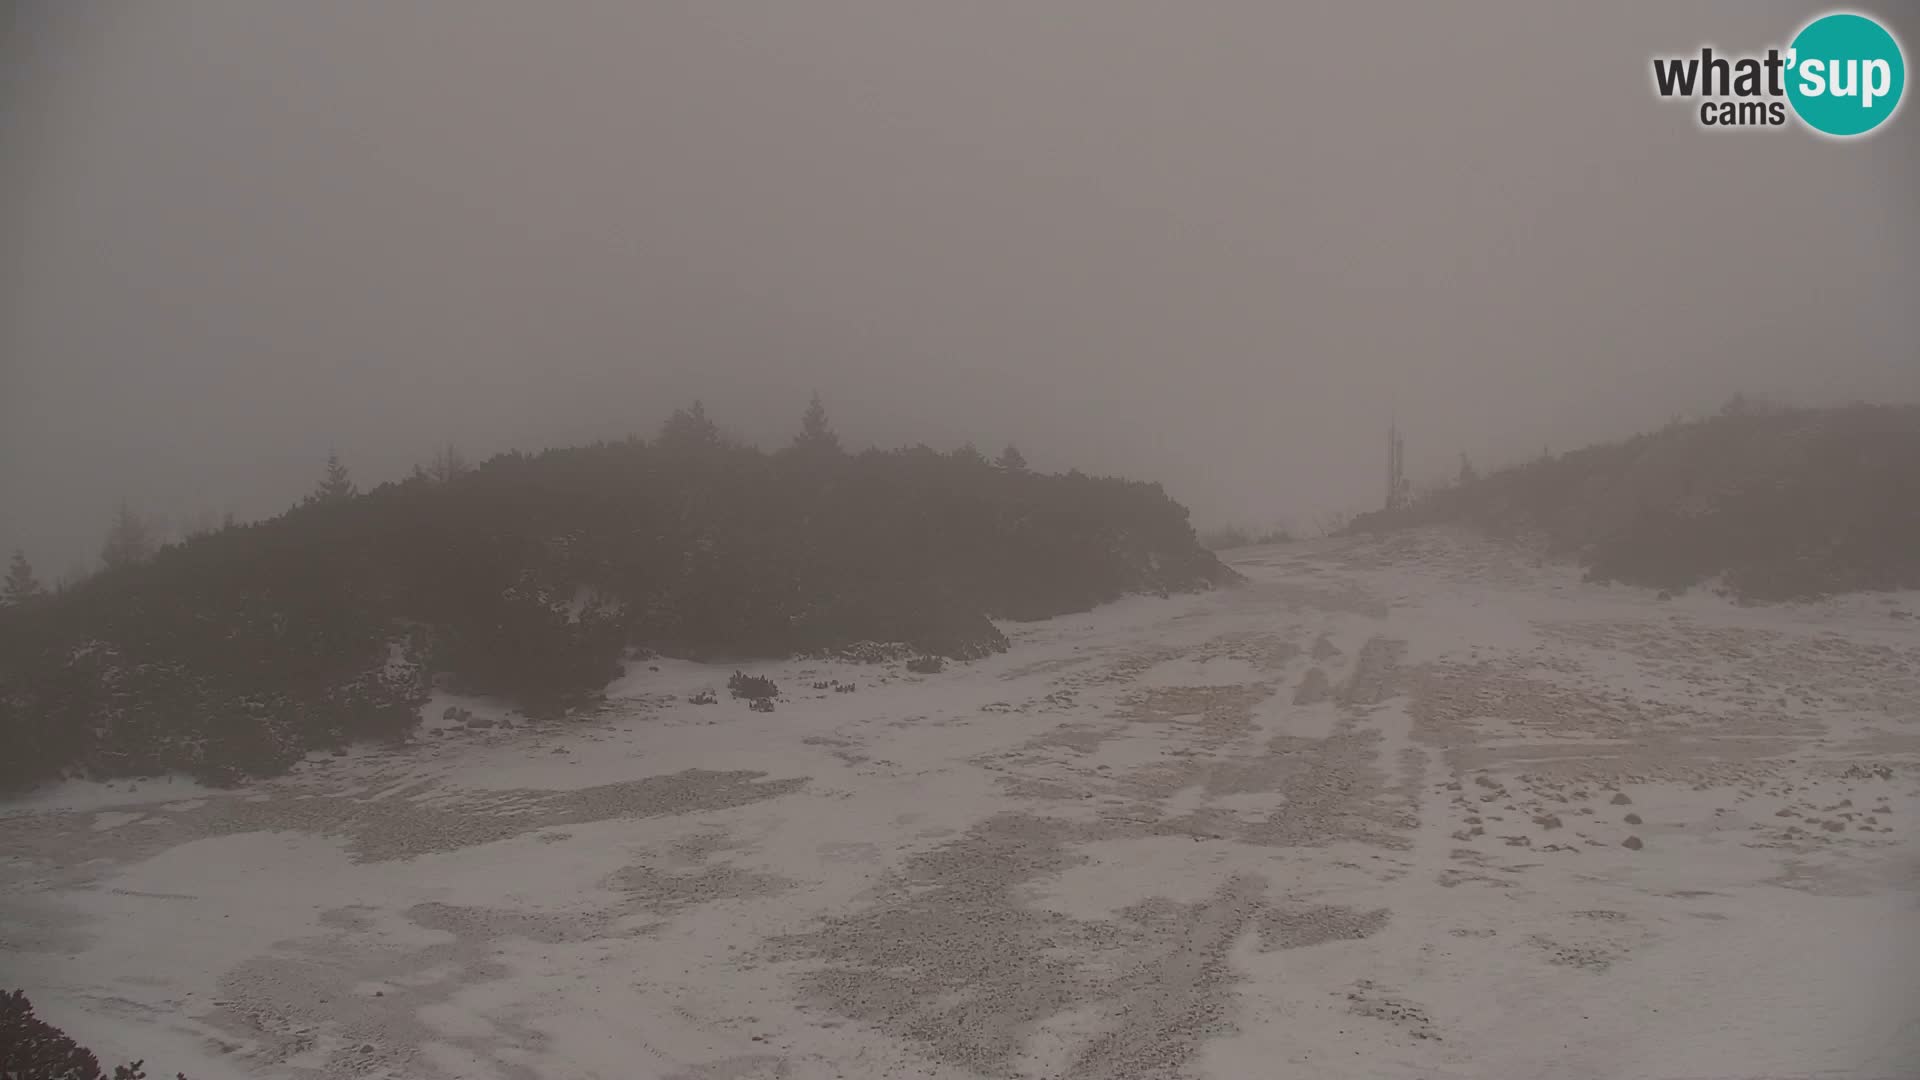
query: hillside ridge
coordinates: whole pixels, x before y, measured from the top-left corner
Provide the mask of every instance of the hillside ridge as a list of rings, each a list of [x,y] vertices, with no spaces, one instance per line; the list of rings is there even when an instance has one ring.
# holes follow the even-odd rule
[[[706,660],[776,657],[889,643],[939,657],[972,659],[1007,648],[992,619],[1030,620],[1086,610],[1129,593],[1205,589],[1235,576],[1197,542],[1185,509],[1155,484],[989,463],[971,450],[945,454],[923,447],[851,454],[818,443],[770,453],[725,442],[710,425],[671,426],[661,438],[498,456],[480,465],[385,484],[365,494],[312,499],[267,522],[231,527],[163,549],[146,561],[104,572],[75,588],[0,613],[0,732],[17,751],[0,770],[0,786],[17,787],[72,773],[111,776],[182,770],[218,782],[281,771],[305,752],[368,737],[404,738],[434,686],[501,698],[539,715],[588,702],[631,658],[659,654]]]
[[[1590,579],[1678,591],[1715,580],[1731,594],[1753,601],[1795,600],[1846,592],[1920,587],[1920,406],[1855,405],[1821,409],[1747,409],[1736,399],[1721,415],[1533,461],[1426,494],[1404,508],[1361,514],[1343,531],[1362,534],[1437,524],[1464,524],[1496,537],[1528,540],[1586,565]]]

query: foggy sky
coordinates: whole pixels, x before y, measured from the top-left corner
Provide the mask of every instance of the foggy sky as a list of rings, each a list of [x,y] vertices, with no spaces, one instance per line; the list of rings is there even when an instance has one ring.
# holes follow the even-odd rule
[[[335,446],[364,486],[396,476],[449,440],[471,456],[652,431],[668,410],[699,396],[720,422],[766,446],[786,440],[815,389],[849,444],[1019,445],[1035,465],[1160,479],[1202,521],[1313,523],[1328,511],[1377,501],[1388,419],[1398,417],[1414,474],[1451,473],[1462,451],[1489,465],[1642,430],[1745,389],[1802,401],[1920,399],[1920,116],[1911,104],[1870,140],[1824,141],[1801,129],[1703,133],[1686,104],[1652,96],[1651,55],[1781,45],[1818,7],[1799,5],[1485,5],[1050,2],[524,3],[247,0],[102,4],[62,1],[5,8],[0,97],[0,546],[24,545],[48,578],[93,556],[116,499],[165,515],[277,513],[309,487]],[[1913,7],[1865,4],[1903,39],[1911,67],[1920,39]]]

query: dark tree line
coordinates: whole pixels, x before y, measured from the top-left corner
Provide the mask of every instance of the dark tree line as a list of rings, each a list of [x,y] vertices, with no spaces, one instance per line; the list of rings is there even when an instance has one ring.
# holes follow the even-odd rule
[[[1401,510],[1362,515],[1349,528],[1373,531],[1444,522],[1467,523],[1497,535],[1541,537],[1553,552],[1581,558],[1592,578],[1678,591],[1719,576],[1732,592],[1756,600],[1796,599],[1848,591],[1920,587],[1920,407],[1859,405],[1836,409],[1787,409],[1738,395],[1716,416],[1682,423],[1617,443],[1585,448],[1479,476],[1463,461],[1460,484],[1429,493]]]
[[[0,735],[11,749],[0,769],[0,785],[19,786],[70,772],[117,775],[184,769],[216,781],[281,770],[308,750],[410,731],[432,680],[552,712],[596,694],[633,650],[717,660],[828,651],[867,641],[903,643],[922,653],[968,659],[1006,647],[991,618],[1031,619],[1084,610],[1132,591],[1199,588],[1229,573],[1197,544],[1185,510],[1153,483],[1029,472],[1011,447],[996,466],[977,453],[941,453],[925,447],[846,454],[816,399],[791,446],[770,454],[726,439],[698,403],[669,417],[657,438],[499,456],[470,468],[449,449],[434,468],[356,495],[336,459],[317,494],[278,517],[173,544],[37,603],[0,609]]]
[[[55,1027],[36,1016],[31,1003],[21,990],[0,993],[0,1080],[147,1080],[142,1061],[118,1065],[110,1073],[103,1070],[96,1055]],[[182,1074],[176,1074],[176,1080],[187,1080]]]

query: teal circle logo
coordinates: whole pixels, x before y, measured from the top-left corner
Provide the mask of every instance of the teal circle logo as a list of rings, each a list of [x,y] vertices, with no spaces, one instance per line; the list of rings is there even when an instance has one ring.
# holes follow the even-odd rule
[[[1802,29],[1790,44],[1787,95],[1796,114],[1814,130],[1838,137],[1859,136],[1881,125],[1895,112],[1901,99],[1905,81],[1904,58],[1894,37],[1875,20],[1851,12],[1821,16]]]

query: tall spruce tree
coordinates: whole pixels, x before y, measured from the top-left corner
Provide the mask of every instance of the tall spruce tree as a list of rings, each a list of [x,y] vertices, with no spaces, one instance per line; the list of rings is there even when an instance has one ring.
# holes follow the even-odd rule
[[[330,452],[327,459],[325,475],[306,501],[310,503],[334,503],[353,498],[358,492],[350,477],[348,469],[339,459],[337,452]]]
[[[659,448],[672,451],[706,450],[720,447],[724,441],[718,427],[708,416],[701,401],[695,400],[689,408],[678,409],[665,421],[656,444]]]
[[[815,392],[802,418],[801,431],[794,439],[792,445],[795,450],[815,454],[838,454],[842,449],[840,439],[830,425],[826,411],[820,397]]]
[[[1024,472],[1028,470],[1028,465],[1024,457],[1014,444],[1008,444],[995,461],[996,466],[1007,472]]]
[[[0,589],[0,605],[18,607],[37,601],[45,595],[45,589],[37,579],[23,551],[16,550],[12,556],[4,584]]]

